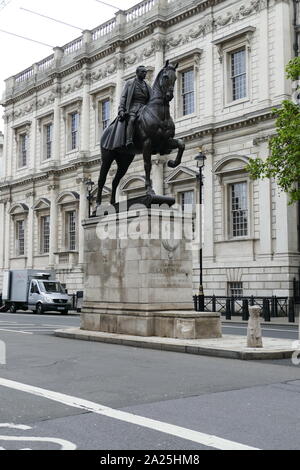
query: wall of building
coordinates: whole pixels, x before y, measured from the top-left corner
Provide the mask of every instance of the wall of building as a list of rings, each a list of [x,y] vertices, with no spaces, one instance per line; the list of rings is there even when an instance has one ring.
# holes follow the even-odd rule
[[[142,63],[149,69],[148,78],[150,85],[167,60],[178,63],[178,79],[171,108],[176,125],[176,135],[185,140],[186,148],[180,168],[173,170],[166,165],[168,158],[153,157],[153,183],[157,191],[176,195],[178,202],[182,191],[192,190],[197,198],[196,166],[194,159],[200,145],[207,156],[204,191],[205,210],[204,239],[205,293],[227,295],[229,283],[242,283],[244,295],[287,295],[291,293],[292,280],[300,265],[296,229],[296,208],[288,205],[286,194],[280,194],[274,181],[250,181],[245,168],[248,159],[258,156],[265,158],[268,154],[268,140],[275,130],[271,109],[291,94],[290,83],[285,79],[284,66],[293,55],[292,1],[273,0],[235,1],[207,1],[197,5],[191,0],[176,2],[169,0],[157,0],[152,2],[145,1],[124,13],[119,11],[112,21],[90,31],[85,31],[81,38],[61,48],[55,48],[53,55],[6,81],[4,157],[3,171],[0,183],[0,221],[4,228],[0,234],[0,270],[19,267],[55,267],[60,278],[73,291],[82,290],[84,271],[83,239],[80,221],[88,215],[85,182],[89,178],[97,182],[100,160],[99,101],[109,98],[111,103],[111,120],[115,117],[125,80],[134,76],[136,67]],[[241,237],[230,237],[228,229],[228,203],[230,183],[247,181],[248,213],[248,235]],[[229,99],[230,68],[229,61],[230,53],[240,48],[245,49],[247,68],[247,94],[242,100]],[[142,189],[144,172],[142,158],[139,154],[120,186],[119,197],[123,198]],[[195,112],[184,116],[181,110],[181,73],[191,68],[194,72],[194,94]],[[76,211],[77,223],[76,251],[66,249],[65,214],[69,208]],[[40,254],[40,213],[51,215],[50,253]],[[72,111],[78,111],[80,116],[79,143],[75,150],[68,149],[69,121]],[[21,217],[26,220],[25,253],[21,257],[16,254],[16,220]],[[45,159],[44,128],[49,121],[53,124],[52,159]],[[21,169],[18,164],[20,134],[28,134],[27,165]],[[199,263],[195,252],[194,274],[195,290],[198,284]],[[114,166],[105,185],[110,189]]]

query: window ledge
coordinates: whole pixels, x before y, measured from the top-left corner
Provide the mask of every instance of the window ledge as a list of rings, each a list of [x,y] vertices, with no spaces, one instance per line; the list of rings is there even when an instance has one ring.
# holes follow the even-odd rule
[[[175,119],[175,122],[181,122],[187,120],[191,118],[197,118],[197,114],[195,113],[191,113],[193,114],[190,114],[178,117],[179,118]]]
[[[67,156],[75,155],[79,153],[79,148],[75,148],[77,149],[67,151],[66,153],[66,157]]]
[[[237,242],[252,241],[258,241],[259,239],[260,238],[248,237],[238,237],[236,238],[225,239],[223,240],[213,242],[216,244],[227,243]]]
[[[235,100],[225,104],[224,107],[224,109],[227,108],[241,104],[245,103],[250,102],[250,98],[248,97],[243,98],[238,100]]]

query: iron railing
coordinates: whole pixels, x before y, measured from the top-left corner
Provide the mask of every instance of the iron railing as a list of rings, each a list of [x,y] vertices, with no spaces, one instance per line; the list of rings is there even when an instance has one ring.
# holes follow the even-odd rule
[[[229,320],[236,316],[242,317],[242,320],[248,321],[249,317],[249,306],[259,306],[262,311],[262,316],[266,322],[270,322],[272,318],[287,317],[290,323],[295,323],[295,301],[293,298],[272,296],[273,297],[257,297],[253,296],[247,297],[210,296],[209,296],[205,296],[205,305],[204,312],[218,312],[225,316],[225,318]],[[200,296],[197,295],[193,297],[195,311],[200,312]]]

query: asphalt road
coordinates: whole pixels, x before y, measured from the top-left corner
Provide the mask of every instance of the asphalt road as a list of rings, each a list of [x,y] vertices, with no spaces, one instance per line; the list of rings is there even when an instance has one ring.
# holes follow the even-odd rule
[[[300,366],[294,366],[290,360],[259,362],[206,357],[65,339],[53,336],[53,329],[79,325],[78,316],[44,315],[40,317],[26,313],[0,314],[0,339],[6,347],[6,364],[0,365],[0,449],[58,449],[131,450],[207,450],[227,448],[242,449],[246,447],[265,449],[300,449],[300,422],[299,398],[300,388]],[[291,339],[297,339],[296,327],[266,327],[277,330],[267,334],[290,335]],[[224,330],[228,333],[246,331],[226,324]]]

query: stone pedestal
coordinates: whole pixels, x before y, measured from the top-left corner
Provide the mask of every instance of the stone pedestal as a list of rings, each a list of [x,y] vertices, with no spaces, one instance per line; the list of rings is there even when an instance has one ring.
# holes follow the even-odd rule
[[[183,222],[182,215],[176,211],[156,209],[135,210],[89,219],[83,223],[85,238],[84,244],[86,269],[85,286],[85,295],[81,317],[81,329],[93,331],[140,336],[155,336],[179,338],[213,338],[221,336],[220,315],[213,313],[197,313],[192,311],[192,253],[190,249],[191,227],[191,216],[187,214]]]

